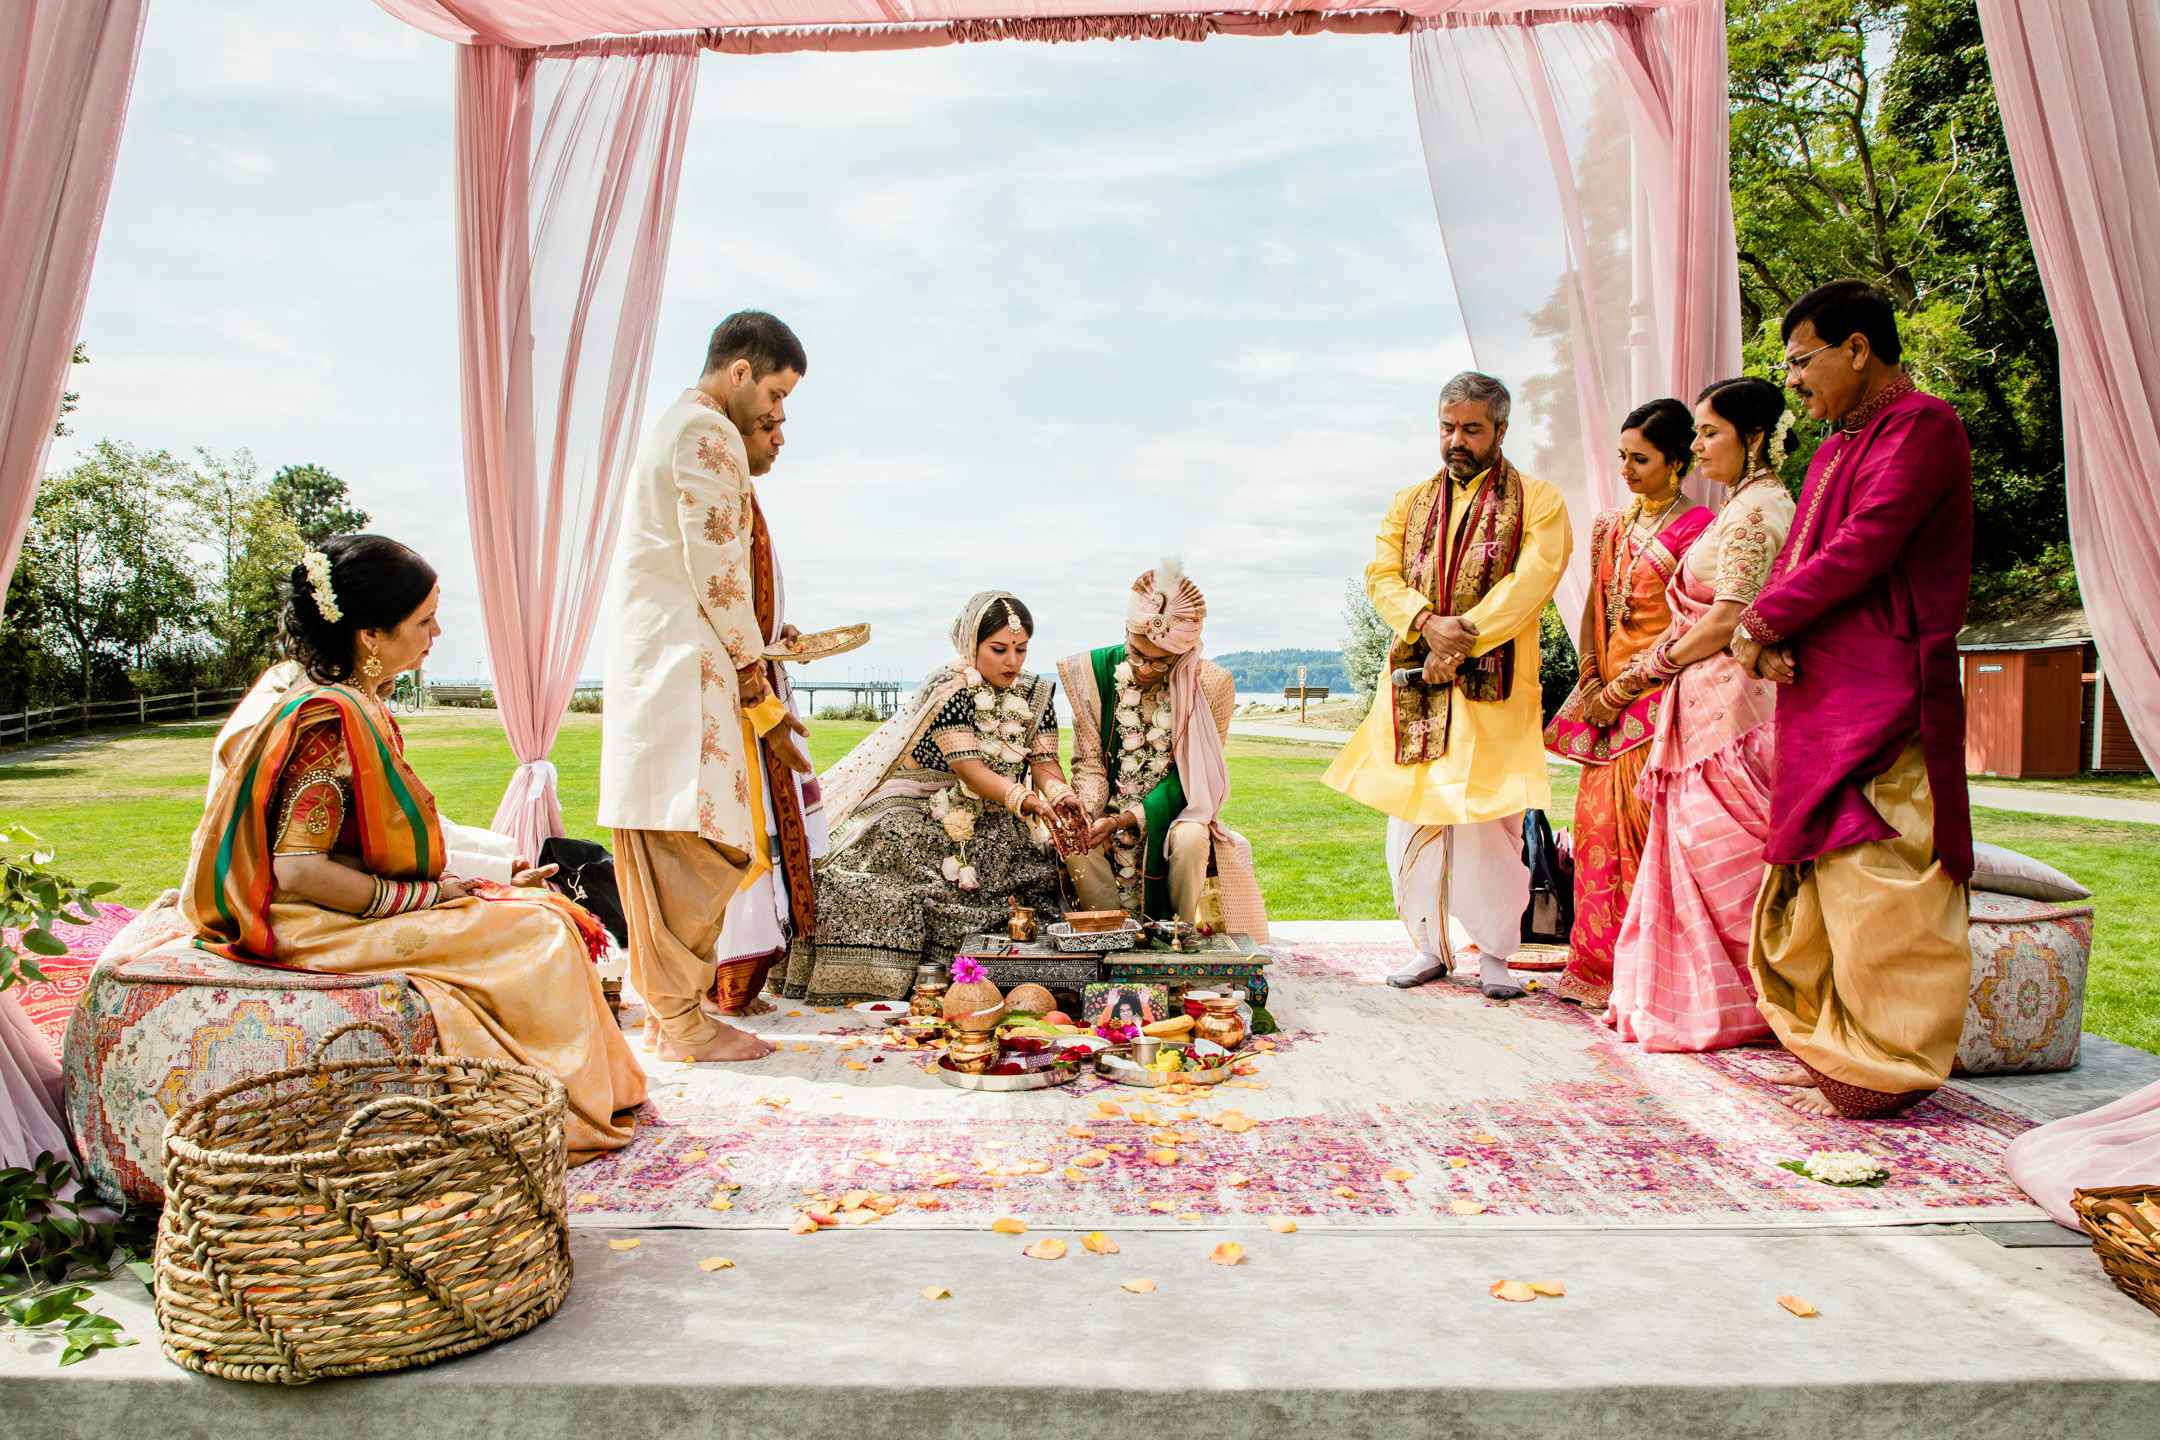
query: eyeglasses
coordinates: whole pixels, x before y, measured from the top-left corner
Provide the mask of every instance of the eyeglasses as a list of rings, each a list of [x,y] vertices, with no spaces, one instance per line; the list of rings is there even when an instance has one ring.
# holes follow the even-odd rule
[[[1808,361],[1815,355],[1832,348],[1841,342],[1824,343],[1802,355],[1785,357],[1780,366],[1782,373],[1788,375],[1804,369]]]

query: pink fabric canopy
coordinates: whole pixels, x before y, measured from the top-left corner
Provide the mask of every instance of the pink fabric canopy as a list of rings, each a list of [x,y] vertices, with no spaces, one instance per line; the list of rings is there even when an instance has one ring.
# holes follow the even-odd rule
[[[536,861],[542,840],[563,833],[554,766],[546,760],[596,623],[645,389],[696,73],[696,39],[682,36],[608,42],[545,55],[487,45],[460,49],[457,74],[457,185],[464,436],[471,531],[497,706],[519,764],[491,826],[516,838],[521,855]]]
[[[78,331],[135,67],[148,0],[16,0],[0,9],[0,91],[10,98],[0,139],[0,594],[4,594],[30,520]]]
[[[2147,761],[2160,764],[2160,248],[2153,239],[2160,230],[2160,7],[2151,0],[1980,0],[1980,16],[2018,186],[2059,344],[2071,539],[2083,596],[2107,680]]]

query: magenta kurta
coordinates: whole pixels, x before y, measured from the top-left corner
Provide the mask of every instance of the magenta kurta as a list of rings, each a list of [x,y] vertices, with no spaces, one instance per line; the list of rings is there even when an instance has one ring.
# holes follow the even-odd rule
[[[1950,877],[1962,884],[1973,868],[1964,756],[1965,715],[1955,638],[1966,616],[1973,521],[1969,444],[1956,412],[1939,398],[1908,390],[1825,441],[1812,459],[1794,530],[1771,581],[1740,621],[1742,630],[1761,643],[1788,643],[1795,653],[1796,680],[1780,688],[1776,715],[1778,751],[1766,861],[1795,865],[1848,845],[1891,838],[1895,832],[1864,796],[1866,783],[1889,770],[1917,733],[1933,799],[1935,850]]]

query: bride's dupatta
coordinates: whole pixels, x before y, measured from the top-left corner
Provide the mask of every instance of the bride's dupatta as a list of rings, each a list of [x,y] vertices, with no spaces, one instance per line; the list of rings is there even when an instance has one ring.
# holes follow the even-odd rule
[[[257,726],[231,764],[222,787],[198,829],[179,905],[201,948],[240,962],[276,964],[276,949],[269,918],[275,886],[272,830],[279,780],[303,730],[302,711],[323,702],[335,708],[351,770],[352,802],[366,871],[396,880],[433,880],[442,874],[446,852],[434,799],[403,760],[401,741],[381,728],[357,692],[345,685],[304,683],[286,694],[274,712]]]

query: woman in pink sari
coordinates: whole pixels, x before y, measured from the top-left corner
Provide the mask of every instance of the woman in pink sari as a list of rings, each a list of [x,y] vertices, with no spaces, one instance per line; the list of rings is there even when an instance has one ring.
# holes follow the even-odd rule
[[[1783,441],[1784,394],[1765,380],[1745,376],[1710,385],[1696,403],[1694,447],[1705,479],[1730,487],[1716,518],[1688,548],[1667,592],[1673,629],[1638,662],[1647,675],[1669,679],[1670,690],[1640,784],[1650,830],[1618,942],[1608,1022],[1624,1038],[1659,1051],[1697,1051],[1730,1047],[1768,1036],[1748,969],[1752,911],[1763,876],[1763,849],[1769,833],[1775,685],[1746,672],[1726,650],[1741,614],[1764,586],[1793,523],[1795,504],[1772,467]]]
[[[1626,509],[1599,513],[1591,539],[1592,583],[1579,641],[1580,681],[1545,733],[1548,751],[1582,765],[1574,823],[1575,911],[1568,965],[1554,991],[1563,999],[1604,1008],[1612,987],[1615,951],[1650,820],[1635,791],[1664,697],[1665,679],[1652,676],[1638,663],[1668,629],[1667,588],[1682,555],[1708,523],[1710,512],[1681,493],[1680,482],[1690,466],[1694,428],[1685,405],[1669,397],[1640,406],[1625,419],[1619,447],[1620,475],[1636,498]]]

